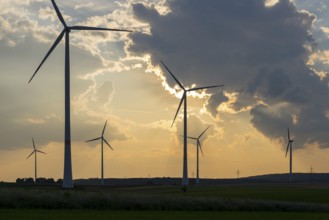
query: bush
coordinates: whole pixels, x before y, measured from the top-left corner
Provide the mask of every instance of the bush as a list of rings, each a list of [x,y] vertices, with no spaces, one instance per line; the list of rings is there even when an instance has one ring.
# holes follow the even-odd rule
[[[29,178],[25,178],[25,183],[34,183],[34,179],[30,177]]]

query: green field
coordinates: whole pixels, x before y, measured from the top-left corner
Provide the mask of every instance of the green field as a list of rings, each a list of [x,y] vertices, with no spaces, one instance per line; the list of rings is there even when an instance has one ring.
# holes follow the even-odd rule
[[[179,186],[107,187],[93,187],[81,186],[71,190],[64,190],[59,187],[33,186],[0,186],[0,219],[80,219],[78,220],[97,218],[97,220],[113,218],[118,219],[166,219],[171,218],[171,220],[178,219],[256,219],[329,219],[329,186],[324,185],[258,184],[251,184],[247,185],[237,184],[238,185],[198,186],[191,186],[185,194]]]
[[[21,220],[21,219],[28,220],[75,220],[73,219],[82,220],[87,220],[91,219],[104,220],[112,219],[125,220],[131,219],[150,220],[155,220],[153,219],[162,220],[168,219],[174,220],[178,219],[180,220],[184,219],[195,220],[212,220],[216,219],[235,220],[265,220],[290,220],[294,219],[303,220],[322,220],[329,219],[329,213],[305,213],[283,212],[209,212],[165,211],[110,211],[88,210],[11,210],[0,210],[0,219]]]
[[[118,192],[147,195],[168,195],[184,197],[198,197],[217,198],[240,199],[266,200],[277,201],[305,202],[312,203],[329,203],[329,185],[300,185],[278,184],[249,184],[251,185],[211,186],[199,186],[189,187],[187,193],[182,193],[179,188],[170,186],[168,187],[139,187],[123,188],[121,191],[119,187],[115,190]]]

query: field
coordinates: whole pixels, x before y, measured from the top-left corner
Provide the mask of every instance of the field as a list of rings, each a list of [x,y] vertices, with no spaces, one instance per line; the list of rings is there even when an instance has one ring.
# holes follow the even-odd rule
[[[205,212],[195,211],[197,212],[187,211],[120,211],[84,210],[15,210],[0,210],[0,219],[13,220],[57,220],[59,219],[64,220],[68,219],[69,220],[87,220],[91,219],[104,220],[112,219],[125,220],[133,219],[148,220],[165,220],[169,219],[173,220],[177,219],[202,220],[212,220],[216,219],[235,220],[277,220],[277,219],[284,220],[322,220],[329,219],[329,214],[325,213],[317,213],[273,212]]]
[[[314,184],[310,185],[288,184],[237,184],[233,185],[203,186],[192,186],[184,193],[180,186],[147,186],[125,187],[109,187],[81,186],[71,190],[64,190],[57,186],[0,186],[0,219],[75,219],[81,220],[95,218],[99,220],[111,218],[120,219],[169,219],[212,219],[216,218],[231,219],[306,219],[329,219],[329,185]]]

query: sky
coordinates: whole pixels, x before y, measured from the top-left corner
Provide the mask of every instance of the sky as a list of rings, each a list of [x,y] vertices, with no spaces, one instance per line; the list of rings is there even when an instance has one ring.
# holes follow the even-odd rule
[[[58,7],[69,25],[82,25],[133,30],[132,33],[71,31],[71,118],[73,178],[91,178],[100,177],[100,142],[84,142],[100,136],[106,119],[108,123],[104,136],[115,150],[104,148],[105,178],[142,177],[181,177],[183,161],[183,116],[181,110],[173,126],[171,125],[183,92],[160,63],[165,63],[186,88],[224,84],[224,87],[189,93],[187,98],[188,110],[188,136],[197,136],[210,124],[209,129],[201,139],[204,154],[200,158],[200,178],[234,178],[239,168],[241,177],[272,173],[286,173],[289,169],[289,160],[285,156],[288,126],[293,139],[293,172],[309,172],[312,166],[314,172],[329,172],[329,87],[329,6],[327,0],[210,0],[206,1],[192,0],[73,0],[69,1],[57,0]],[[38,155],[38,176],[57,179],[63,177],[64,141],[64,40],[56,47],[30,84],[28,81],[63,28],[55,13],[50,0],[1,0],[0,8],[0,181],[14,181],[18,178],[34,176],[34,161],[26,158],[33,151],[32,138],[34,138],[37,148],[47,153]],[[191,140],[188,144],[188,173],[191,178],[196,176],[196,143]]]

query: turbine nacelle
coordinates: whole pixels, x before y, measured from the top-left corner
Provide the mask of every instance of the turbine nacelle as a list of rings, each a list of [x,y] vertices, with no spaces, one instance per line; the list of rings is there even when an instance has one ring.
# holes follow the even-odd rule
[[[290,151],[292,151],[292,144],[294,141],[294,140],[290,138],[290,131],[288,126],[287,131],[288,141],[286,151],[285,158],[287,155],[290,148]]]
[[[181,99],[177,110],[172,124],[171,126],[173,126],[174,123],[180,109],[183,102],[184,100],[186,103],[186,98],[187,92],[201,90],[212,88],[221,87],[225,85],[203,86],[205,87],[195,87],[188,89],[185,88],[182,84],[175,76],[171,71],[165,64],[163,61],[160,61],[165,68],[173,78],[179,86],[183,91],[183,94]]]
[[[187,136],[188,139],[196,140],[197,142],[197,149],[198,147],[201,151],[203,157],[203,152],[201,144],[200,139],[207,130],[209,129],[210,125],[197,137],[195,137]]]
[[[34,149],[32,153],[30,154],[29,155],[26,159],[28,159],[30,157],[34,154],[40,153],[47,154],[45,152],[38,150],[37,150],[35,145],[34,138],[32,138],[33,148]]]
[[[101,137],[96,138],[88,140],[85,142],[90,142],[98,140],[102,140],[101,141],[106,143],[111,150],[113,150],[113,148],[111,146],[104,137],[105,129],[106,129],[107,121],[106,121],[102,131],[102,133]]]
[[[28,83],[30,83],[34,77],[41,67],[48,57],[53,51],[57,46],[64,36],[64,34],[70,33],[72,29],[73,30],[102,31],[109,31],[128,32],[133,32],[129,30],[118,29],[104,28],[97,27],[81,26],[68,26],[65,21],[57,5],[54,0],[51,0],[54,8],[56,12],[57,16],[61,22],[63,24],[64,28],[57,38],[40,64],[30,79]]]

